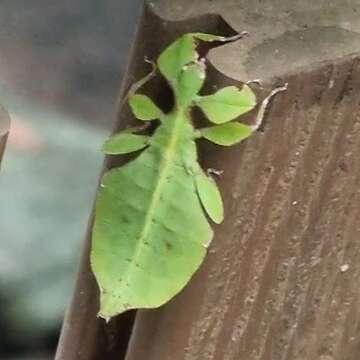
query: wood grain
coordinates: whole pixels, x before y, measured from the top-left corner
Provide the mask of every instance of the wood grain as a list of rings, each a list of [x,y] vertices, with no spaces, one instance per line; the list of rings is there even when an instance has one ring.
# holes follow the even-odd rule
[[[206,165],[224,170],[220,182],[227,210],[225,223],[216,228],[216,235],[205,264],[184,292],[168,305],[158,310],[138,312],[128,354],[126,360],[152,359],[193,360],[255,360],[266,359],[309,360],[358,359],[360,347],[359,331],[360,327],[360,225],[359,221],[360,203],[360,119],[359,104],[360,78],[360,57],[353,57],[334,64],[325,65],[319,70],[288,76],[289,90],[273,102],[264,131],[252,137],[243,146],[219,151],[207,145],[202,149]]]

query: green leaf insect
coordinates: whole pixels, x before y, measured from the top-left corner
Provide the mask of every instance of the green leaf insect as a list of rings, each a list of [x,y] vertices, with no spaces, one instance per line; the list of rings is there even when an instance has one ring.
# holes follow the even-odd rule
[[[275,89],[261,106],[254,126],[237,123],[236,119],[254,108],[256,104],[256,97],[249,86],[245,85],[240,89],[233,86],[223,88],[211,95],[203,96],[199,94],[205,79],[205,64],[196,51],[198,42],[225,42],[237,39],[201,33],[189,33],[182,36],[164,50],[157,59],[157,67],[170,86],[174,94],[174,105],[172,110],[166,114],[147,96],[135,92],[155,74],[150,74],[133,85],[129,93],[128,101],[134,115],[141,121],[158,121],[159,125],[151,136],[135,134],[144,127],[129,128],[115,135],[105,142],[103,149],[106,154],[116,155],[142,150],[139,156],[120,167],[114,168],[104,174],[97,196],[94,225],[92,235],[91,266],[100,289],[100,307],[99,316],[107,320],[116,315],[130,309],[156,308],[166,303],[182,290],[202,263],[213,236],[213,231],[209,222],[222,223],[224,216],[224,208],[220,193],[214,180],[204,172],[198,161],[196,139],[203,138],[223,146],[234,145],[247,138],[260,126],[266,105],[271,96],[286,87]],[[195,130],[190,113],[190,109],[195,106],[199,107],[214,126]]]

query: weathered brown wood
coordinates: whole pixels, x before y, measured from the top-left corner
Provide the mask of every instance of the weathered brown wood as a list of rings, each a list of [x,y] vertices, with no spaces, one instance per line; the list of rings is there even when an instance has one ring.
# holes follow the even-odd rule
[[[225,170],[219,181],[226,205],[226,221],[220,226],[215,227],[216,235],[204,265],[183,292],[166,306],[154,311],[138,311],[126,360],[222,360],[257,359],[356,360],[360,351],[360,293],[359,190],[360,121],[359,106],[360,80],[359,35],[351,8],[356,1],[335,0],[333,10],[342,8],[344,14],[335,18],[329,10],[327,1],[278,1],[269,8],[262,2],[246,0],[192,1],[157,0],[143,13],[123,89],[147,72],[143,57],[154,58],[166,44],[183,32],[196,31],[231,34],[232,28],[251,31],[250,40],[211,51],[210,59],[223,74],[210,65],[208,88],[235,82],[225,75],[245,80],[260,76],[265,80],[267,88],[289,81],[289,90],[275,99],[267,115],[264,129],[242,145],[227,150],[204,143],[199,147],[203,166]],[[88,258],[91,224],[90,220],[84,253],[76,283],[74,297],[65,320],[56,360],[123,359],[132,326],[133,312],[119,317],[107,325],[96,318],[98,292],[88,264]],[[166,109],[172,100],[164,83],[158,79],[147,88]],[[119,119],[115,125],[115,131],[133,121],[127,105],[119,107]],[[230,25],[217,15],[205,15],[211,10],[222,14]],[[106,161],[107,168],[124,160]],[[179,21],[183,16],[196,18]],[[303,52],[304,45],[312,51]]]
[[[360,123],[359,102],[360,82],[360,58],[355,57],[313,72],[300,73],[287,78],[289,90],[274,102],[263,133],[258,133],[244,145],[232,149],[220,150],[209,146],[203,147],[204,165],[224,170],[224,174],[219,180],[227,208],[226,221],[216,228],[216,235],[205,263],[186,289],[168,305],[158,310],[138,312],[127,360],[180,360],[299,359],[358,359],[360,348],[359,328],[360,324],[360,266],[359,216],[360,208]]]
[[[89,265],[89,256],[91,236],[92,219],[90,219],[81,261],[75,284],[73,296],[64,321],[56,355],[56,360],[109,360],[114,359],[118,360],[124,358],[128,341],[132,328],[134,312],[130,312],[118,317],[107,324],[102,320],[97,318],[99,292]],[[139,24],[123,86],[120,97],[121,100],[134,79],[139,79],[150,70],[150,66],[145,62],[144,58],[155,58],[161,49],[175,37],[186,31],[205,31],[231,34],[235,33],[218,15],[202,16],[188,21],[170,22],[164,20],[153,14],[149,7],[145,7],[143,15]],[[168,107],[171,100],[165,84],[156,80],[148,88],[164,107]],[[118,121],[114,124],[114,132],[134,121],[134,117],[130,114],[127,104],[122,105],[120,100]],[[116,164],[124,162],[124,158],[116,159],[112,157],[105,161],[105,168],[110,168]],[[157,34],[157,36],[148,37],[151,34]]]
[[[0,165],[5,149],[6,142],[10,128],[10,117],[8,113],[4,108],[0,106]]]
[[[225,198],[226,219],[223,225],[215,227],[216,235],[205,263],[184,291],[169,304],[156,311],[138,311],[126,360],[276,360],[280,359],[295,360],[357,360],[360,353],[360,240],[360,188],[360,114],[359,110],[360,76],[359,41],[359,34],[350,29],[356,25],[348,15],[348,30],[341,29],[334,19],[316,18],[316,14],[329,10],[325,3],[281,1],[272,9],[266,8],[264,2],[234,1],[211,2],[199,1],[196,6],[192,1],[181,2],[160,0],[155,2],[158,14],[177,19],[211,8],[223,14],[237,30],[253,30],[256,39],[246,44],[231,44],[227,50],[214,51],[210,58],[226,73],[248,81],[259,72],[273,87],[276,83],[289,82],[289,90],[275,99],[267,116],[264,132],[256,134],[243,145],[227,150],[203,143],[200,150],[204,166],[225,170],[218,182]],[[295,24],[295,13],[299,7],[313,9],[313,19],[301,31],[281,17],[285,11]],[[219,86],[229,81],[212,71],[210,83]],[[334,1],[334,9],[344,5],[343,12],[349,14],[351,2]],[[307,48],[321,51],[328,49],[322,56],[312,56]],[[262,20],[251,24],[249,13]],[[335,46],[339,33],[343,41],[341,45]],[[276,58],[276,51],[281,52],[282,57]],[[303,15],[308,21],[311,12]],[[298,63],[296,55],[303,57]]]

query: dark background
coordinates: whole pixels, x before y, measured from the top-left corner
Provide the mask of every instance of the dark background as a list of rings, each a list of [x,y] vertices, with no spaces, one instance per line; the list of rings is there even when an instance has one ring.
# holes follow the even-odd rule
[[[134,30],[136,15],[140,8],[141,0],[108,0],[104,1],[92,0],[63,1],[43,0],[1,0],[1,11],[0,42],[1,46],[0,67],[1,74],[0,87],[21,96],[28,97],[57,110],[80,115],[93,122],[108,123],[113,115],[113,105],[117,93],[122,70],[126,60],[128,47]]]

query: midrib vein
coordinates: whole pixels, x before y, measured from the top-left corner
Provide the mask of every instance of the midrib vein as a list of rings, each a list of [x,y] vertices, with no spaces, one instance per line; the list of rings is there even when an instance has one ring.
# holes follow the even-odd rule
[[[179,135],[178,124],[182,119],[179,114],[173,113],[177,117],[174,122],[170,137],[166,147],[165,148],[163,156],[159,165],[159,176],[156,185],[155,189],[151,198],[149,206],[145,217],[143,229],[141,232],[139,239],[136,246],[132,261],[129,265],[133,266],[138,262],[145,244],[145,241],[151,229],[152,221],[155,212],[160,199],[160,196],[163,189],[163,186],[172,163],[171,160],[174,154]],[[130,268],[128,270],[125,277],[123,283],[125,285],[131,276]]]

